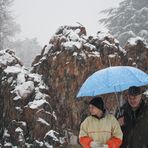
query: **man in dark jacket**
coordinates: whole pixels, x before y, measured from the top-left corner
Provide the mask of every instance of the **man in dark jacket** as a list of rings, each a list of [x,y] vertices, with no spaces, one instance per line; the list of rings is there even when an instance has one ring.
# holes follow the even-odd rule
[[[123,135],[123,142],[121,146],[121,148],[148,148],[148,106],[144,101],[142,98],[142,92],[140,88],[140,87],[133,86],[128,89],[128,98],[126,103],[117,111],[116,116],[122,129]]]

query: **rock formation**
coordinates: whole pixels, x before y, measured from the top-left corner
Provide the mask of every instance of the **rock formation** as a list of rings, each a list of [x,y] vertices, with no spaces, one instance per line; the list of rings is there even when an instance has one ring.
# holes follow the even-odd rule
[[[132,38],[126,43],[125,47],[124,47],[127,52],[127,60],[126,64],[132,66],[136,67],[148,73],[148,45],[145,40],[139,37],[135,37],[137,38]]]
[[[146,72],[148,65],[148,50],[147,45],[143,40],[135,41],[133,45],[129,41],[124,49],[119,46],[119,42],[112,36],[108,32],[106,33],[99,31],[96,36],[87,36],[86,29],[82,26],[61,26],[50,40],[48,45],[45,45],[40,55],[35,58],[32,64],[32,69],[30,71],[24,67],[19,59],[14,54],[13,50],[8,49],[0,51],[0,105],[1,109],[0,116],[0,147],[9,147],[16,146],[19,148],[41,147],[46,148],[52,147],[56,148],[61,147],[66,148],[66,147],[70,148],[70,144],[76,144],[80,122],[84,119],[87,112],[87,105],[86,105],[90,98],[76,99],[76,96],[82,84],[86,79],[89,76],[96,71],[109,66],[126,65],[130,65],[138,67]],[[105,95],[105,101],[109,111],[114,111],[117,103],[113,95]]]
[[[47,92],[48,92],[48,88],[42,80],[42,76],[34,73],[29,73],[29,71],[23,67],[19,59],[15,56],[13,51],[9,49],[0,51],[0,79],[1,77],[0,86],[0,105],[1,109],[0,120],[0,131],[1,147],[10,147],[17,146],[21,148],[24,148],[32,146],[36,147],[40,147],[40,146],[44,147],[52,145],[61,145],[62,141],[64,144],[64,138],[57,132],[58,130],[56,123],[58,119],[57,118],[54,110],[47,100],[51,99]],[[60,139],[63,138],[63,141]]]
[[[76,27],[66,26],[61,26],[52,38],[50,39],[49,44],[44,47],[41,54],[34,60],[33,65],[33,72],[44,76],[44,81],[49,89],[48,93],[49,93],[52,99],[50,102],[56,111],[57,116],[61,118],[57,124],[62,127],[60,128],[63,130],[71,129],[73,133],[77,135],[81,118],[80,116],[83,115],[84,109],[84,102],[76,100],[76,95],[80,87],[87,77],[93,73],[98,70],[109,66],[122,65],[122,60],[126,54],[126,51],[120,47],[118,42],[108,33],[100,32],[95,36],[91,36],[87,37],[86,34],[85,28],[80,26]]]

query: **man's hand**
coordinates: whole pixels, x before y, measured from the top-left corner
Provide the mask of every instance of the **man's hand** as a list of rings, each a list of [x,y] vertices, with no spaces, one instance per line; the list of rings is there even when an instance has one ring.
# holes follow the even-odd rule
[[[121,127],[122,126],[125,124],[124,121],[124,117],[120,117],[118,120],[118,121]]]

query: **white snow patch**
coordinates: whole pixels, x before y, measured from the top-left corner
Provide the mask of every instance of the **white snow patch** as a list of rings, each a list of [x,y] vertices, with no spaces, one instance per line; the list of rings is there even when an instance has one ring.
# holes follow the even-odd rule
[[[24,144],[28,147],[26,148],[31,148],[32,144],[26,143]]]
[[[30,76],[28,77],[33,78],[33,81],[36,82],[41,82],[43,80],[41,78],[42,76],[38,74],[33,73],[28,75]]]
[[[97,38],[98,36],[99,40],[104,40],[104,39],[106,36],[110,37],[114,38],[113,37],[109,32],[109,30],[104,28],[105,29],[103,29],[97,33]]]
[[[23,67],[10,66],[9,66],[3,71],[8,74],[8,73],[12,73],[16,74],[21,72],[22,68]]]
[[[119,46],[119,50],[124,53],[125,56],[127,52],[126,52],[124,48],[123,50],[123,48]]]
[[[117,55],[113,54],[108,55],[109,58],[113,58]]]
[[[46,85],[45,84],[43,85],[43,84],[38,86],[40,87],[38,88],[43,89],[48,89]]]
[[[40,99],[42,100],[35,100],[31,102],[30,101],[28,105],[31,109],[35,109],[41,106],[45,103],[49,104],[46,100]]]
[[[56,121],[57,119],[57,117],[54,111],[53,112],[52,114],[55,119]]]
[[[45,146],[48,148],[53,148],[53,146],[46,142],[45,141]]]
[[[15,132],[23,132],[23,130],[19,127],[15,129]]]
[[[147,98],[148,96],[148,89],[142,94],[146,95]]]
[[[80,33],[81,30],[79,28],[75,30],[76,35],[77,34]]]
[[[43,146],[43,142],[41,141],[35,140],[37,144],[38,142],[39,146],[43,147],[41,146]]]
[[[37,121],[41,122],[41,123],[46,125],[49,126],[49,123],[48,123],[43,119],[39,117]]]
[[[61,53],[61,52],[62,51],[58,51],[54,53],[57,55]]]
[[[79,53],[75,52],[74,51],[73,56],[77,56],[78,54]]]
[[[131,38],[128,40],[129,44],[132,45],[137,45],[137,41],[140,40],[145,43],[145,40],[142,38],[138,36],[137,37]]]
[[[46,60],[46,57],[44,56],[39,60],[42,61]],[[40,61],[39,63],[41,63]]]
[[[70,50],[74,48],[74,46],[79,49],[83,46],[82,45],[80,42],[69,41],[61,44],[65,47],[66,50]]]
[[[92,51],[94,52],[91,52],[91,54],[88,54],[88,57],[100,57],[100,53],[96,51]]]
[[[104,39],[103,43],[107,44],[107,45],[112,47],[114,45],[109,42],[110,41],[105,40]]]
[[[36,94],[35,92],[35,100],[37,100],[44,99],[47,95],[48,94],[44,94],[39,91],[39,87],[36,87],[35,90]]]
[[[45,49],[44,54],[43,52],[44,56],[46,54],[48,54],[49,50],[54,46],[52,44],[48,44],[46,48]]]
[[[25,123],[27,122],[21,121],[19,121],[19,123],[20,123],[24,126],[28,125]]]
[[[12,63],[15,59],[16,58],[12,57],[13,56],[6,52],[7,49],[3,49],[5,50],[1,50],[0,53],[0,65],[7,65],[8,63]]]
[[[54,60],[58,57],[54,56],[53,59]]]
[[[65,143],[66,142],[65,137],[59,137],[59,140],[61,144]]]
[[[79,40],[79,37],[78,34],[76,33],[78,30],[76,30],[76,32],[75,32],[72,30],[69,31],[69,35],[68,36],[69,36],[70,40],[72,40],[72,41],[78,41]],[[79,30],[80,31],[80,30]]]
[[[48,136],[52,137],[54,141],[59,141],[59,139],[55,136],[55,132],[57,134],[60,134],[56,132],[57,131],[51,130],[50,131],[46,133],[45,137]]]
[[[8,83],[11,83],[13,81],[13,77],[9,77],[11,78],[8,78],[7,82],[8,80]]]
[[[15,109],[19,111],[22,111],[21,107],[16,106]]]
[[[16,87],[14,91],[14,93],[15,91],[17,95],[21,97],[25,98],[30,94],[32,93],[35,87],[34,88],[34,83],[31,81],[26,81],[28,82],[24,82],[22,85],[16,86]]]
[[[84,45],[89,48],[91,49],[89,50],[96,50],[96,47],[94,45],[87,43]]]
[[[19,73],[17,76],[17,85],[20,85],[26,81],[25,76],[25,74],[23,73]]]
[[[132,63],[133,66],[137,66],[137,63],[135,62]]]
[[[119,40],[115,39],[114,38],[114,42],[117,44],[119,44]]]
[[[3,136],[6,137],[10,137],[10,133],[9,135],[7,128],[6,130],[5,128]]]
[[[16,101],[22,98],[19,96],[17,96],[12,99],[15,101]]]
[[[12,143],[8,142],[3,145],[5,146],[9,146],[7,147],[12,146],[13,146]]]
[[[86,58],[86,54],[82,51],[79,55],[82,56],[85,60]]]

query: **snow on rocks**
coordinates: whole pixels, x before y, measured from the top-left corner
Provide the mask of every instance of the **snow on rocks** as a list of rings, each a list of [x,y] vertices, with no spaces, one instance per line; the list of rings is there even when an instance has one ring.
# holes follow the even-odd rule
[[[37,109],[38,108],[44,104],[47,103],[45,104],[49,104],[46,100],[40,99],[42,100],[35,100],[31,102],[28,103],[29,108],[33,109]]]
[[[53,130],[48,131],[45,135],[44,140],[45,138],[46,144],[47,144],[55,142],[55,141],[61,143],[59,144],[64,144],[65,142],[65,137],[61,137],[59,133]]]
[[[20,133],[24,131],[19,127],[15,129],[15,132],[20,132]]]
[[[9,73],[11,73],[14,74],[12,73],[16,74],[21,72],[22,68],[20,67],[13,66],[9,66],[3,71],[8,74]]]
[[[12,143],[8,142],[6,142],[5,144],[4,142],[4,147],[12,147],[13,146]]]
[[[9,110],[7,112],[7,116],[5,116],[5,112],[3,113],[3,117],[7,123],[7,126],[2,128],[6,128],[3,135],[4,139],[4,145],[2,146],[12,146],[12,147],[16,146],[25,147],[25,146],[29,147],[34,144],[32,144],[28,143],[26,137],[23,135],[27,135],[29,133],[35,137],[32,138],[36,139],[40,139],[41,136],[42,141],[44,137],[46,132],[50,130],[52,126],[56,122],[57,118],[52,108],[48,101],[49,101],[50,97],[48,93],[48,87],[44,82],[41,75],[34,73],[32,73],[24,67],[16,56],[13,50],[8,49],[0,51],[0,57],[1,91],[1,97],[2,95],[5,101],[5,110]],[[26,127],[32,127],[28,132]],[[41,131],[35,130],[39,128],[41,129]],[[18,120],[13,120],[16,119]],[[50,122],[52,121],[53,123]],[[28,137],[29,139],[29,134]],[[45,146],[44,142],[43,143]]]
[[[48,126],[49,126],[49,123],[44,120],[45,119],[40,118],[39,117],[37,121],[42,123]]]
[[[148,45],[144,38],[137,36],[138,37],[130,38],[128,41],[128,43],[132,46],[134,46],[138,44],[138,42],[143,42],[143,44],[146,44],[144,45],[148,47]]]
[[[54,141],[59,141],[59,138],[58,140],[57,135],[59,135],[59,133],[53,130],[50,130],[50,131],[46,133],[45,137],[50,136],[48,137],[52,137]]]
[[[26,81],[28,82],[24,82],[23,84],[16,86],[16,87],[14,91],[17,95],[18,96],[20,96],[22,98],[26,98],[32,94],[35,88],[34,85],[35,84],[31,81]]]
[[[44,47],[40,58],[33,62],[33,66],[35,70],[39,65],[40,65],[46,61],[47,62],[46,58],[50,59],[55,60],[61,55],[66,54],[72,55],[75,58],[79,60],[86,60],[90,57],[98,58],[101,61],[104,55],[114,54],[116,52],[120,54],[120,56],[122,56],[126,55],[126,51],[122,48],[119,45],[119,41],[112,36],[109,32],[110,31],[98,31],[97,35],[95,36],[87,36],[85,27],[81,26],[61,26],[52,37],[49,42],[49,44]],[[108,56],[104,57],[106,58]]]
[[[78,42],[70,41],[63,43],[61,47],[64,46],[62,47],[66,49],[64,50],[74,50],[74,48],[80,49],[82,47],[82,43]]]
[[[127,65],[131,65],[140,69],[146,72],[147,74],[148,72],[148,57],[147,59],[148,55],[148,44],[145,39],[138,36],[136,37],[130,38],[126,44],[125,47],[124,47],[127,52]]]
[[[17,65],[22,65],[21,60],[20,62],[19,58],[16,57],[15,54],[14,50],[10,49],[3,49],[5,50],[1,50],[0,53],[0,68],[3,68],[4,66],[4,68],[11,65],[11,66],[14,65],[19,64]]]

